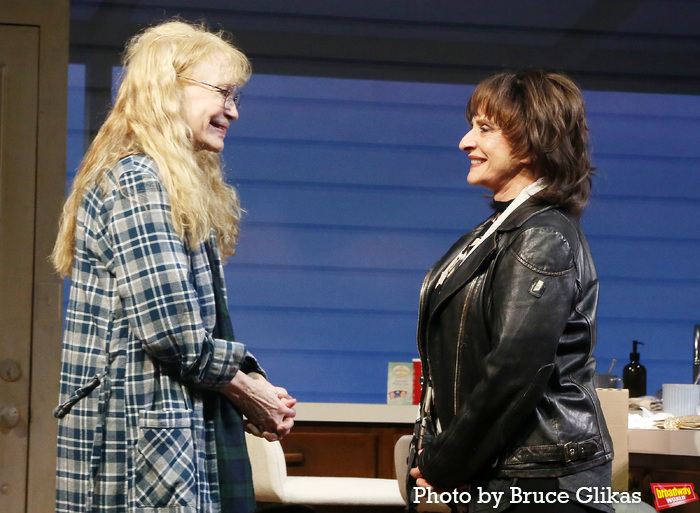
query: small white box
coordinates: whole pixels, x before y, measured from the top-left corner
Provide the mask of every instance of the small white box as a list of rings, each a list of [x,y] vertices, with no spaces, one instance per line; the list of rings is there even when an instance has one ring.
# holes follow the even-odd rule
[[[412,404],[413,384],[413,362],[389,362],[388,367],[387,396],[387,404],[394,405],[399,405]]]

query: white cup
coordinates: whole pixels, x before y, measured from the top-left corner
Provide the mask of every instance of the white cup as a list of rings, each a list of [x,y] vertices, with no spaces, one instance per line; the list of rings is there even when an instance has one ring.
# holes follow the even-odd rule
[[[686,384],[662,384],[663,404],[663,411],[672,415],[677,416],[696,415],[697,408],[700,403],[700,385]]]

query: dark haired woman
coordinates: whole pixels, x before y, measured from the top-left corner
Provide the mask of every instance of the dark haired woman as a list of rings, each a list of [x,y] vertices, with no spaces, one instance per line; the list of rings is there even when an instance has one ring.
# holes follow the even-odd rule
[[[410,471],[418,486],[430,486],[438,490],[471,490],[472,502],[469,511],[613,511],[609,503],[588,501],[588,495],[577,493],[582,487],[610,490],[612,445],[593,384],[598,283],[591,253],[578,221],[592,187],[587,127],[582,96],[575,84],[562,74],[539,71],[503,72],[480,83],[466,108],[471,128],[459,145],[471,161],[468,182],[492,190],[494,214],[461,239],[431,268],[422,287],[417,341],[426,379],[433,392],[428,409],[435,434],[425,437],[417,466]],[[462,512],[466,506],[457,502],[452,509]]]

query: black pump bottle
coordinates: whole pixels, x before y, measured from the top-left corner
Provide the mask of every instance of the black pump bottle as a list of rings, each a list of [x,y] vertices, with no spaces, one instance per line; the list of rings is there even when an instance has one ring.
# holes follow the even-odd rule
[[[637,344],[644,344],[635,340],[633,343],[633,351],[630,355],[630,363],[623,368],[623,387],[629,390],[629,397],[640,397],[646,395],[646,368],[639,363],[640,355],[637,349]]]

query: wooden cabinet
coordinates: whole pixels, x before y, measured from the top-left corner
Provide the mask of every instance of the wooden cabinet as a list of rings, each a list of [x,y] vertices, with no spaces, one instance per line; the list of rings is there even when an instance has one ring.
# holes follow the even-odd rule
[[[394,461],[394,445],[401,436],[412,433],[412,427],[402,424],[339,423],[335,422],[297,422],[291,434],[281,441],[287,463],[288,475],[348,477],[364,477],[395,478]]]
[[[651,491],[650,483],[693,483],[696,488],[696,493],[700,491],[700,457],[692,456],[653,454],[630,453],[629,458],[630,492],[641,492],[643,502],[654,505],[654,498]],[[682,506],[683,511],[700,513],[700,502],[695,502]]]

